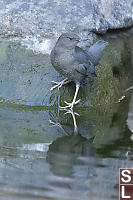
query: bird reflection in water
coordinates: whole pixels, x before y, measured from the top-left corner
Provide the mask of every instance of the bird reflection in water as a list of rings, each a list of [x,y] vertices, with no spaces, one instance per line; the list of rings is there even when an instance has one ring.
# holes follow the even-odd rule
[[[85,176],[85,179],[92,177],[94,172],[92,168],[92,163],[89,168],[88,161],[90,164],[92,160],[88,160],[88,157],[92,157],[93,156],[95,151],[93,147],[93,143],[94,137],[89,139],[83,136],[79,132],[78,125],[76,119],[79,115],[79,114],[75,112],[70,109],[71,110],[66,110],[65,116],[69,114],[72,115],[73,123],[73,131],[71,132],[69,128],[70,124],[66,126],[64,126],[60,123],[54,121],[50,119],[49,121],[51,125],[55,127],[56,126],[60,128],[66,134],[63,136],[58,138],[49,146],[49,150],[47,154],[47,160],[51,167],[52,172],[57,176],[57,175],[63,177],[75,177],[74,179],[78,178],[76,174],[73,174],[73,171],[77,165],[81,166],[86,169],[84,169],[84,173],[82,173],[83,177]],[[81,162],[80,157],[84,158]],[[71,184],[69,185],[67,186],[71,186]],[[87,161],[86,159],[87,156]]]
[[[67,114],[71,114],[72,116],[74,128],[74,133],[78,133],[78,128],[76,120],[76,116],[81,116],[76,112],[75,112],[71,109],[68,110],[67,108],[66,111],[65,116]],[[60,123],[57,123],[53,121],[50,119],[49,121],[52,127],[53,126],[57,126],[61,128],[67,135],[70,135],[63,127]]]

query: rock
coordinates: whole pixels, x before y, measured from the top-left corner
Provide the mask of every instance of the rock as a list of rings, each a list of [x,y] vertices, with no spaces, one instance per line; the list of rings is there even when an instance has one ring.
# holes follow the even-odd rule
[[[55,78],[56,80],[56,75],[58,78],[58,74],[56,74],[51,65],[49,55],[38,54],[34,54],[34,52],[23,47],[18,44],[13,43],[8,41],[2,40],[0,43],[0,52],[2,52],[1,56],[0,65],[0,92],[1,102],[5,101],[8,102],[20,104],[31,105],[43,105],[47,106],[53,104],[51,99],[51,95],[52,95],[50,91],[51,84],[51,80]]]
[[[19,44],[13,42],[9,40],[2,39],[0,42],[0,98],[1,102],[5,102],[17,104],[32,105],[49,107],[54,106],[64,105],[64,100],[71,102],[74,94],[75,89],[75,85],[73,84],[68,85],[61,88],[60,91],[56,90],[51,92],[50,89],[52,87],[51,82],[52,80],[59,81],[64,78],[55,71],[51,64],[49,54],[37,54],[30,50],[23,47]],[[131,77],[131,71],[129,63],[130,58],[130,54],[127,50],[128,46],[128,39],[125,35],[125,40],[122,35],[117,35],[119,36],[112,39],[111,36],[106,36],[105,40],[109,41],[109,46],[105,49],[103,53],[103,57],[100,63],[97,67],[97,73],[98,77],[94,79],[91,88],[89,84],[83,85],[79,92],[78,97],[82,100],[78,106],[84,107],[85,106],[94,106],[101,105],[105,107],[113,103],[118,101],[121,96],[124,89],[129,86],[129,84]]]
[[[131,84],[129,88],[127,89],[126,96],[130,95],[131,93],[131,97],[129,105],[129,110],[128,114],[127,123],[129,130],[133,133],[133,92],[132,94],[133,90],[133,84],[131,81]],[[133,34],[133,30],[132,28],[129,32],[130,35],[131,33],[130,42],[129,43],[131,51],[130,50],[131,56],[131,61],[133,60],[133,48],[132,47],[133,43],[133,39],[132,34]],[[130,63],[132,64],[132,71],[133,69],[133,62]],[[131,136],[131,140],[133,140],[133,135]]]
[[[0,32],[1,34],[25,36],[29,35],[30,36],[49,37],[54,35],[59,36],[63,32],[67,30],[73,30],[81,32],[90,31],[95,31],[99,33],[105,33],[109,29],[115,29],[131,27],[133,24],[133,0],[93,0],[75,1],[73,0],[69,1],[45,0],[41,1],[35,0],[31,1],[25,0],[1,0],[0,19]]]
[[[133,95],[132,95],[129,106],[129,111],[127,120],[127,124],[130,131],[133,133]],[[131,138],[133,141],[133,134]]]

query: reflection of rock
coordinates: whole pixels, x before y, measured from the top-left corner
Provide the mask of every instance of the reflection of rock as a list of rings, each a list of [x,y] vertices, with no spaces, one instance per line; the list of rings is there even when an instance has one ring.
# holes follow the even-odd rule
[[[131,62],[132,68],[133,70],[133,36],[132,38],[133,32],[133,28],[131,29],[128,30],[129,37],[130,35],[129,40],[129,44],[131,57]]]
[[[129,106],[129,109],[127,123],[128,127],[131,132],[133,132],[133,93],[131,99]]]
[[[91,195],[97,199],[110,199],[118,194],[117,188],[118,182],[118,168],[128,166],[132,167],[132,160],[126,158],[127,152],[130,148],[130,137],[131,133],[130,132],[125,125],[125,120],[127,116],[127,109],[128,105],[123,104],[119,109],[118,112],[114,111],[116,113],[105,113],[101,112],[101,115],[95,114],[95,118],[93,115],[94,112],[84,111],[84,117],[80,116],[80,120],[77,120],[77,124],[82,135],[86,133],[86,137],[89,132],[96,134],[95,137],[89,140],[79,134],[61,137],[52,142],[47,153],[46,161],[50,164],[50,168],[51,172],[56,176],[54,177],[59,177],[59,181],[50,182],[57,187],[61,185],[61,188],[67,188],[68,193],[73,190],[73,194],[77,193],[86,194],[78,199],[88,199]],[[59,118],[67,131],[71,128],[70,121],[66,115],[66,120],[61,116]],[[87,121],[88,123],[88,128],[90,125],[90,130],[87,129]],[[57,117],[53,116],[54,120]],[[63,183],[61,184],[62,179]]]
[[[34,1],[22,0],[17,1],[17,0],[6,1],[2,0],[1,4],[0,17],[0,33],[7,32],[10,34],[34,35],[49,36],[54,34],[58,34],[65,30],[72,30],[76,29],[81,30],[95,30],[99,32],[104,32],[109,29],[113,29],[127,27],[133,25],[132,6],[132,0],[100,0],[90,1],[92,0],[77,1],[73,0],[69,1],[49,1],[45,0],[41,1],[35,0]]]
[[[127,138],[130,137],[130,131],[125,126],[125,122],[127,118],[128,112],[128,101],[122,101],[121,104],[115,104],[114,107],[108,108],[107,110],[100,106],[95,108],[94,107],[84,110],[80,110],[77,112],[81,115],[80,116],[76,116],[76,121],[79,133],[80,133],[82,137],[87,139],[88,141],[89,139],[90,138],[94,138],[93,143],[94,147],[98,149],[103,148],[109,145],[109,144],[113,144],[123,137],[122,132],[128,132],[128,134]],[[53,111],[49,112],[51,119],[61,124],[63,130],[65,131],[62,130],[63,133],[72,134],[74,129],[72,117],[70,114],[65,115],[62,111],[58,114]]]
[[[109,112],[109,110],[102,110],[103,107],[91,108],[83,110],[78,110],[80,117],[77,116],[77,124],[81,135],[77,134],[73,134],[73,123],[71,114],[65,115],[62,112],[57,114],[55,110],[47,111],[42,110],[42,107],[10,106],[1,104],[0,107],[0,180],[1,185],[0,191],[3,196],[0,198],[5,199],[5,194],[19,199],[23,194],[25,198],[40,199],[38,198],[45,199],[49,198],[64,199],[62,198],[81,200],[81,199],[88,200],[91,196],[95,199],[112,199],[113,196],[116,200],[118,196],[117,185],[118,187],[118,169],[121,167],[125,168],[132,167],[132,141],[129,139],[131,134],[127,127],[125,122],[127,117],[128,103],[125,98],[122,102]],[[60,122],[70,135],[65,137],[63,131],[57,127],[51,128],[48,123],[49,118]],[[127,152],[128,150],[130,154],[128,156]]]
[[[129,110],[127,122],[128,127],[132,133],[133,131],[133,93],[132,94],[129,106]],[[132,71],[133,69],[133,37],[130,37],[129,43],[131,52],[131,59]],[[131,84],[132,86],[131,87],[132,89],[130,91],[129,89],[129,93],[132,92],[133,92],[133,90],[132,85],[133,87],[133,81]],[[132,36],[133,33],[133,27],[129,32]]]
[[[46,153],[48,151],[49,147],[49,145],[52,143],[33,143],[31,144],[23,144],[22,147],[18,147],[18,149],[22,150],[31,151],[37,151]]]
[[[0,104],[0,134],[0,147],[6,146],[9,147],[23,147],[21,148],[27,150],[40,151],[42,148],[42,151],[47,151],[48,147],[48,145],[52,142],[57,138],[62,136],[63,134],[56,129],[53,130],[49,125],[49,111],[43,111],[38,109],[32,108],[19,107],[15,106],[16,107],[11,107],[6,105]]]

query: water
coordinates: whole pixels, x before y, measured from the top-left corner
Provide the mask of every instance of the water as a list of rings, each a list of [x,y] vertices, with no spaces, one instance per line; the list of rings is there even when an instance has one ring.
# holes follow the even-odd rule
[[[90,105],[86,107],[81,102],[80,107],[75,108],[73,113],[65,113],[65,111],[59,111],[57,106],[55,106],[56,102],[60,103],[59,95],[62,99],[61,104],[63,104],[63,97],[67,98],[70,92],[67,87],[58,92],[58,98],[49,92],[49,88],[51,87],[50,80],[57,80],[57,76],[50,66],[48,55],[37,54],[16,43],[12,43],[6,40],[0,40],[0,47],[1,51],[0,58],[0,69],[2,73],[0,73],[0,114],[0,199],[5,200],[39,200],[43,199],[70,200],[89,200],[87,199],[96,200],[114,200],[118,199],[119,168],[133,167],[133,90],[131,89],[124,93],[123,92],[126,87],[133,85],[131,80],[127,81],[132,72],[131,67],[132,63],[128,61],[133,55],[131,48],[130,55],[120,53],[116,49],[116,45],[112,51],[111,56],[107,56],[107,60],[103,61],[104,64],[114,62],[114,71],[115,79],[121,73],[121,79],[119,80],[123,89],[119,94],[123,93],[122,98],[116,101],[104,105],[104,100],[111,102],[112,97],[107,89],[100,95],[98,100],[102,100],[98,105]],[[116,40],[119,44],[119,48],[124,49],[127,42],[132,48],[132,37],[126,38],[112,35],[112,49]],[[117,65],[122,59],[125,71],[121,71],[122,65],[117,69]],[[78,96],[82,96],[82,102],[87,94],[81,91]],[[103,99],[103,95],[107,95],[110,98]],[[102,87],[106,84],[101,81]],[[42,106],[32,106],[38,104]],[[113,53],[115,58],[112,60]],[[115,83],[117,85],[118,78]],[[44,67],[46,74],[44,74]],[[44,100],[44,93],[46,98]]]
[[[40,107],[24,107],[2,104],[0,106],[0,192],[1,200],[15,200],[22,199],[26,200],[41,199],[65,199],[69,200],[88,199],[118,199],[118,169],[121,167],[132,167],[133,165],[132,149],[133,145],[132,138],[132,133],[129,125],[132,121],[132,117],[133,113],[129,111],[129,102],[131,108],[130,95],[121,102],[121,103],[114,105],[114,113],[106,113],[102,111],[100,107],[95,110],[91,108],[87,110],[78,110],[79,116],[75,115],[78,128],[78,133],[74,133],[74,127],[71,113],[64,115],[63,110],[59,113],[54,110],[45,110]],[[50,119],[56,126],[51,127]]]

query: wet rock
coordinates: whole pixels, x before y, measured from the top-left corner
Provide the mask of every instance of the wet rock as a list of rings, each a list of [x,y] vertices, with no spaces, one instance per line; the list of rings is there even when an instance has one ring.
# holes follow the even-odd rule
[[[70,84],[61,88],[60,91],[56,90],[51,92],[50,89],[52,87],[51,82],[52,80],[59,81],[64,78],[55,71],[51,64],[49,54],[37,54],[32,51],[21,46],[20,44],[12,42],[8,40],[3,40],[3,38],[0,42],[0,53],[1,51],[0,60],[0,98],[1,102],[8,102],[16,104],[47,106],[56,106],[63,105],[65,100],[71,102],[74,94],[75,88],[75,84]],[[130,51],[127,51],[128,47],[128,39],[125,35],[125,39],[120,35],[117,37],[111,38],[111,36],[106,36],[105,40],[109,41],[109,46],[104,50],[102,59],[100,63],[97,67],[97,73],[98,77],[94,79],[90,82],[82,86],[79,92],[78,97],[82,100],[78,106],[84,107],[85,106],[93,106],[102,105],[107,106],[115,102],[117,102],[123,91],[129,84],[131,77],[131,71],[129,63],[130,57]]]
[[[19,35],[28,36],[26,35],[36,36],[47,37],[55,35],[58,36],[62,32],[67,30],[71,30],[82,31],[80,32],[91,30],[95,31],[99,33],[103,33],[110,29],[116,29],[129,27],[133,25],[133,10],[132,8],[133,4],[133,0],[110,0],[112,1],[104,0],[100,0],[90,1],[92,0],[76,1],[73,0],[69,1],[45,0],[41,1],[33,0],[35,1],[19,0],[20,1],[14,0],[2,0],[1,4],[0,17],[0,33],[3,34]]]
[[[49,55],[35,54],[31,50],[27,50],[26,48],[14,43],[8,41],[2,40],[0,43],[0,51],[2,52],[1,56],[0,65],[0,92],[1,102],[3,101],[20,104],[31,105],[45,105],[45,106],[53,104],[51,98],[51,94],[50,90],[51,84],[51,80],[55,78],[56,80],[56,75],[58,76],[59,75],[54,72],[50,63]]]

